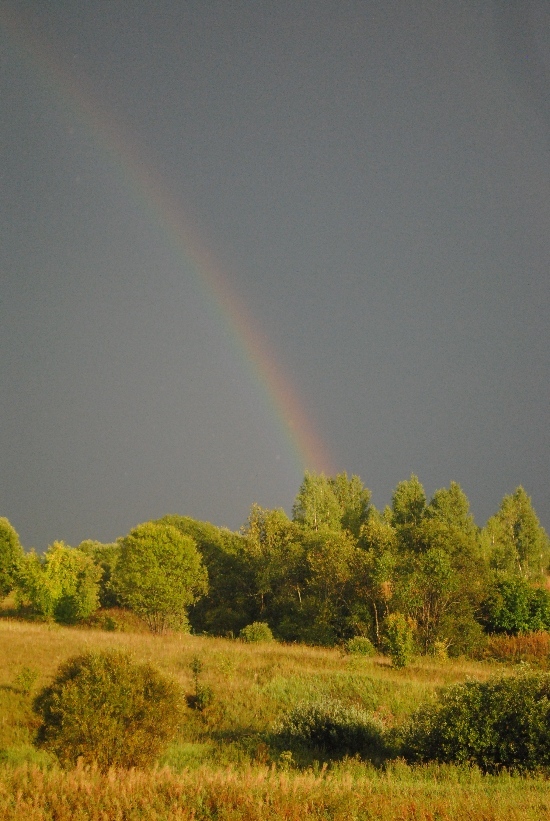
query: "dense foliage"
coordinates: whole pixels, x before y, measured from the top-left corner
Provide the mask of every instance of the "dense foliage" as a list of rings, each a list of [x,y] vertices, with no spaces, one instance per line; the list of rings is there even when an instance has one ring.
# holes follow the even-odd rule
[[[54,542],[42,558],[33,552],[26,554],[19,566],[16,583],[19,601],[37,614],[49,619],[68,624],[77,622],[90,616],[99,607],[99,582],[101,571],[91,558],[81,551],[70,547],[61,542]]]
[[[412,716],[405,738],[404,751],[409,761],[424,761],[435,760],[441,762],[475,764],[485,771],[493,771],[503,767],[523,771],[547,768],[550,764],[550,675],[529,673],[513,678],[494,678],[486,682],[469,681],[443,690],[434,704],[422,708]]]
[[[24,556],[23,550],[20,544],[19,537],[15,529],[6,517],[0,517],[0,596],[5,596],[13,589],[15,582],[18,568]]]
[[[164,523],[149,522],[138,526],[121,541],[120,552],[113,572],[112,585],[121,601],[145,620],[153,632],[162,632],[169,627],[187,627],[187,609],[207,588],[207,573],[195,544],[191,538],[181,534],[174,526]]]
[[[175,734],[182,717],[182,698],[178,687],[148,664],[135,664],[127,653],[112,652],[90,653],[71,658],[60,667],[51,685],[42,690],[35,699],[34,708],[41,720],[37,738],[38,745],[55,754],[63,765],[74,765],[80,758],[86,763],[96,763],[103,771],[112,766],[123,767],[142,767],[152,764],[168,742]]]
[[[331,477],[307,471],[294,502],[291,519],[284,511],[253,506],[239,534],[176,514],[140,525],[115,543],[104,545],[89,540],[74,548],[55,542],[42,558],[32,553],[24,555],[9,521],[0,519],[0,582],[4,593],[15,583],[19,602],[43,617],[69,622],[83,619],[97,607],[124,606],[142,618],[153,631],[190,626],[194,632],[233,637],[254,623],[266,624],[278,640],[316,645],[344,645],[355,638],[367,640],[379,651],[389,652],[396,666],[404,666],[415,653],[455,656],[480,652],[488,633],[514,635],[550,629],[550,591],[546,588],[550,543],[523,488],[506,497],[483,529],[474,522],[465,493],[455,481],[428,497],[415,474],[395,486],[390,505],[380,512],[371,502],[371,494],[358,477],[341,474]]]

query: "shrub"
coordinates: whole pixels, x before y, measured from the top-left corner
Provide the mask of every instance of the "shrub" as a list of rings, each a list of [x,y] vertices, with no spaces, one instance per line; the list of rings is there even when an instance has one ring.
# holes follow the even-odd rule
[[[249,643],[260,642],[270,642],[274,640],[272,632],[268,624],[264,622],[253,622],[242,629],[239,635],[242,641]]]
[[[368,758],[381,756],[384,750],[383,726],[381,722],[368,712],[355,706],[346,705],[341,702],[327,698],[316,702],[306,702],[296,705],[274,727],[274,732],[287,742],[297,742],[323,749],[327,752],[352,755],[359,754]]]
[[[199,711],[203,711],[209,707],[214,700],[214,693],[211,687],[200,682],[200,676],[203,670],[204,665],[198,657],[194,657],[190,666],[193,675],[194,687],[194,693],[186,698],[188,706]]]
[[[80,757],[87,763],[95,762],[103,771],[113,766],[126,768],[150,765],[174,736],[182,716],[182,699],[177,685],[164,677],[150,665],[134,663],[126,653],[111,651],[98,653],[90,652],[70,659],[60,666],[52,684],[40,692],[34,702],[34,709],[42,721],[37,737],[37,744],[56,755],[63,765],[74,765]]]
[[[398,668],[402,668],[408,665],[412,659],[414,646],[412,630],[407,620],[403,614],[399,613],[393,613],[386,618],[383,624],[383,644],[391,659],[394,667]]]
[[[367,656],[370,657],[376,654],[376,650],[372,643],[368,638],[361,636],[355,636],[347,641],[344,646],[347,653],[357,655]]]
[[[411,761],[435,760],[441,762],[475,764],[485,771],[494,771],[504,767],[522,772],[550,766],[550,674],[530,673],[511,678],[494,678],[486,682],[471,681],[441,690],[437,702],[422,708],[413,715],[405,732],[403,754]]]

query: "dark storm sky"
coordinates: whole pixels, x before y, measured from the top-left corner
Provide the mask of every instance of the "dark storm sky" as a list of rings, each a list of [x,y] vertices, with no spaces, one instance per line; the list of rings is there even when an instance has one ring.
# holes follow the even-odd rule
[[[173,511],[238,529],[253,503],[290,509],[305,467],[260,376],[255,372],[220,303],[180,249],[123,162],[125,155],[154,179],[161,196],[176,202],[211,254],[229,290],[261,329],[271,358],[294,386],[311,422],[331,453],[333,470],[360,474],[378,506],[386,505],[397,482],[416,472],[429,494],[453,480],[463,485],[479,525],[495,512],[503,495],[524,484],[546,529],[550,526],[549,488],[550,6],[545,2],[422,2],[214,0],[70,0],[20,0],[0,5],[0,515],[8,516],[26,546],[42,550],[57,537],[75,545],[84,538],[114,539],[139,522]]]

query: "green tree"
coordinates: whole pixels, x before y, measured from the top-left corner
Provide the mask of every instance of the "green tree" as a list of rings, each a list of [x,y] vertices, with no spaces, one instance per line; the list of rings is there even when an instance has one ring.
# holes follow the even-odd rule
[[[320,531],[306,534],[304,538],[307,568],[307,606],[308,618],[304,621],[301,632],[301,638],[311,643],[331,645],[349,635],[347,630],[352,612],[354,594],[353,577],[357,547],[355,539],[348,532]]]
[[[384,621],[383,626],[383,643],[392,661],[394,667],[399,668],[403,668],[409,664],[413,656],[414,648],[413,632],[408,621],[402,613],[394,612],[389,615]]]
[[[207,573],[195,543],[189,536],[182,535],[174,526],[155,522],[147,522],[136,527],[121,541],[120,554],[114,571],[112,584],[121,601],[144,620],[153,632],[161,632],[170,627],[184,628],[188,625],[187,608],[207,592]]]
[[[412,473],[410,478],[401,482],[396,486],[392,498],[392,523],[396,530],[398,539],[404,549],[419,552],[423,547],[423,543],[421,526],[426,512],[426,497],[424,489],[417,476]]]
[[[62,542],[56,540],[48,549],[42,558],[32,552],[26,555],[20,565],[17,580],[17,586],[19,603],[28,606],[37,613],[47,618],[64,623],[75,623],[90,616],[99,606],[99,582],[101,571],[88,555],[77,549],[68,546]]]
[[[537,579],[546,571],[550,555],[550,541],[532,506],[531,499],[520,485],[511,495],[503,497],[498,513],[489,519],[485,528],[485,537],[490,546],[490,559],[492,567],[498,572],[518,575],[528,579]]]
[[[478,529],[471,513],[468,498],[458,483],[451,482],[449,488],[442,488],[435,492],[426,510],[427,517],[445,524],[448,528],[453,530],[453,534],[464,534],[472,538],[477,535]]]
[[[293,520],[307,529],[315,531],[322,529],[339,530],[341,526],[342,508],[335,491],[332,481],[323,474],[317,474],[306,471],[293,507]]]
[[[356,564],[354,577],[357,588],[357,598],[368,600],[373,617],[374,631],[374,639],[377,645],[381,645],[381,621],[389,615],[396,587],[399,556],[397,550],[397,533],[391,521],[391,512],[388,508],[382,514],[372,507],[367,520],[361,527],[359,544],[362,549],[358,551],[355,558]]]
[[[254,571],[249,560],[249,543],[245,536],[214,525],[208,522],[197,521],[189,517],[170,515],[158,521],[175,527],[181,534],[193,538],[208,573],[208,591],[189,609],[189,620],[193,630],[218,635],[237,635],[244,626],[254,621],[259,615],[255,587]]]
[[[6,517],[0,517],[0,597],[4,597],[14,588],[16,579],[17,570],[23,558],[24,554],[23,550],[20,544],[19,537],[15,529]]]
[[[432,547],[416,558],[408,575],[401,583],[399,594],[404,611],[414,622],[419,645],[424,652],[428,652],[438,639],[445,640],[446,636],[441,636],[441,626],[444,618],[458,604],[460,584],[458,575],[453,568],[449,555],[442,548]]]
[[[360,477],[353,475],[350,479],[345,472],[330,477],[306,471],[304,478],[293,506],[293,520],[309,530],[317,531],[324,529],[337,531],[343,529],[348,530],[353,536],[358,537],[362,525],[366,520],[370,507],[370,491],[364,487]]]
[[[287,641],[299,638],[298,626],[304,614],[304,600],[308,574],[303,528],[289,519],[283,510],[268,510],[254,504],[243,531],[246,541],[247,560],[254,579],[252,595],[256,603],[256,621],[268,621]]]
[[[483,619],[488,632],[515,634],[550,629],[550,592],[545,589],[533,587],[528,581],[521,577],[515,576],[506,576],[496,580],[490,593],[483,605]]]
[[[370,501],[371,493],[363,484],[359,476],[353,475],[349,479],[345,471],[328,480],[340,507],[340,523],[342,528],[348,531],[357,538],[359,536],[361,527],[367,519],[371,508]]]
[[[99,598],[100,606],[104,608],[115,607],[121,605],[112,587],[111,582],[112,575],[120,550],[120,546],[117,542],[105,544],[94,540],[85,540],[78,545],[78,549],[86,555],[90,557],[93,561],[101,570],[101,576],[99,582]]]

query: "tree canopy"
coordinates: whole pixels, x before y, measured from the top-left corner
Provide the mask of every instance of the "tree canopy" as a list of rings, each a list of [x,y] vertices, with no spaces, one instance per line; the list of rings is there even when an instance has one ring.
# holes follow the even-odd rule
[[[20,543],[18,534],[7,518],[0,516],[0,597],[7,595],[13,589],[15,582],[17,569],[23,558],[24,553]]]
[[[162,632],[169,627],[187,627],[187,608],[207,591],[207,572],[195,542],[172,525],[160,522],[147,522],[136,527],[120,542],[120,554],[113,572],[112,584],[121,601],[144,620],[153,632]]]

